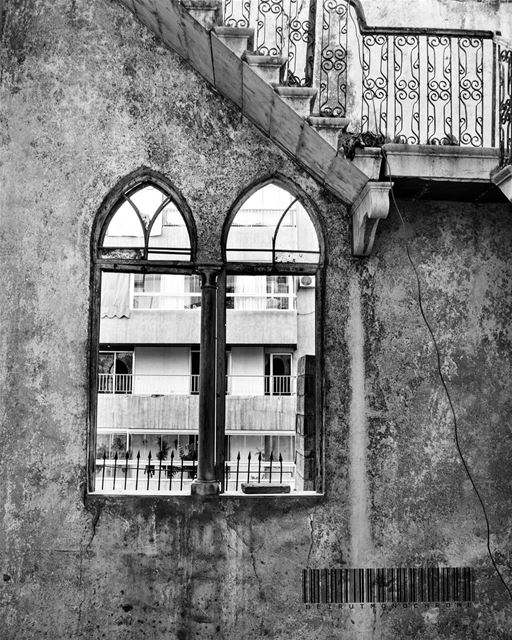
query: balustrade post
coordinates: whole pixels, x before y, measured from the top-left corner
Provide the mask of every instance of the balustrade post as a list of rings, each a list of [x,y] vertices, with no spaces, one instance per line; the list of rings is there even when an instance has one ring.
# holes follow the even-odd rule
[[[216,398],[215,386],[216,376],[216,322],[217,284],[218,270],[211,268],[205,268],[200,272],[201,278],[201,333],[200,356],[199,401],[199,422],[197,478],[192,482],[191,489],[192,494],[205,496],[218,494],[220,490],[220,484],[216,477],[215,470],[215,432]]]

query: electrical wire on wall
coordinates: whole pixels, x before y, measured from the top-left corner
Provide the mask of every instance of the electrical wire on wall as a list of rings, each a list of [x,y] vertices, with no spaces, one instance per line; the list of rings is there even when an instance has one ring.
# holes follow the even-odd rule
[[[447,399],[452,416],[454,428],[454,436],[457,452],[468,478],[480,504],[486,524],[486,546],[488,555],[494,569],[505,589],[512,602],[512,591],[505,580],[496,562],[490,546],[491,531],[489,519],[485,504],[473,478],[460,446],[457,417],[449,390],[442,370],[440,350],[434,333],[425,313],[423,303],[421,284],[417,268],[412,258],[407,240],[405,239],[405,246],[408,260],[413,270],[416,280],[419,308],[424,323],[430,335],[437,356],[437,371]],[[386,164],[391,187],[390,191],[392,200],[400,219],[402,226],[405,230],[405,222],[397,203],[394,192],[389,162],[384,149],[381,149],[384,160]],[[354,26],[358,45],[358,55],[361,66],[363,69],[362,46],[358,26],[351,12],[352,6],[348,3],[348,13]],[[374,114],[376,124],[376,114]]]
[[[427,318],[424,310],[421,283],[417,268],[412,258],[407,240],[404,240],[408,260],[413,270],[416,279],[418,300],[419,307],[422,318],[431,338],[436,353],[437,361],[437,371],[445,393],[450,409],[452,416],[454,428],[454,436],[457,452],[469,480],[481,506],[485,521],[487,537],[486,542],[487,552],[495,571],[507,592],[510,599],[512,600],[512,591],[506,582],[496,562],[490,546],[490,541],[491,535],[490,524],[485,504],[472,476],[467,463],[460,446],[458,424],[456,414],[450,393],[442,370],[440,350],[433,330]],[[399,216],[404,232],[406,227],[405,222],[397,203],[393,189],[390,166],[384,149],[381,150],[387,167],[387,171],[391,185],[390,193],[395,208]]]

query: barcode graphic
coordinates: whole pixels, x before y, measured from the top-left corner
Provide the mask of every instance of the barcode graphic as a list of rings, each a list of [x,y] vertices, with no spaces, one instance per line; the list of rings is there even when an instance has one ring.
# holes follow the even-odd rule
[[[468,602],[473,600],[473,576],[471,568],[449,567],[416,567],[412,568],[354,568],[332,569],[303,569],[303,602],[307,604],[328,603],[381,603],[444,602]]]

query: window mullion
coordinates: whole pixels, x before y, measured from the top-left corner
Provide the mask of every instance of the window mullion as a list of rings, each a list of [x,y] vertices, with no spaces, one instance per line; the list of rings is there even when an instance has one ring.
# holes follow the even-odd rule
[[[203,268],[199,270],[202,282],[201,299],[201,331],[200,354],[199,405],[198,469],[196,478],[191,485],[192,494],[199,495],[214,495],[219,493],[220,485],[216,477],[215,468],[215,428],[216,406],[216,328],[217,284],[218,270],[211,268]]]

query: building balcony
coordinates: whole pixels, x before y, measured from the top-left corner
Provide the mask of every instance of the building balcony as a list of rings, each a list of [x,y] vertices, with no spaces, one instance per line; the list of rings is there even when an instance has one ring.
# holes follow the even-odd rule
[[[200,378],[198,374],[125,374],[99,373],[98,378],[98,394],[157,396],[164,395],[194,395],[199,393],[199,382]],[[226,394],[237,396],[258,396],[262,395],[279,396],[285,396],[296,395],[296,377],[291,375],[226,375]]]
[[[156,431],[195,432],[198,428],[199,402],[199,376],[175,375],[100,374],[98,385],[98,429],[104,431],[123,429],[141,431],[147,430]],[[295,432],[296,398],[296,381],[294,376],[245,376],[226,376],[226,431],[236,431]]]
[[[187,310],[135,310],[129,318],[105,317],[101,319],[100,340],[101,344],[143,344],[147,345],[158,344],[200,344],[200,308]],[[297,343],[297,312],[293,309],[266,308],[257,310],[236,308],[227,310],[227,342],[233,344],[286,344],[291,345]]]

